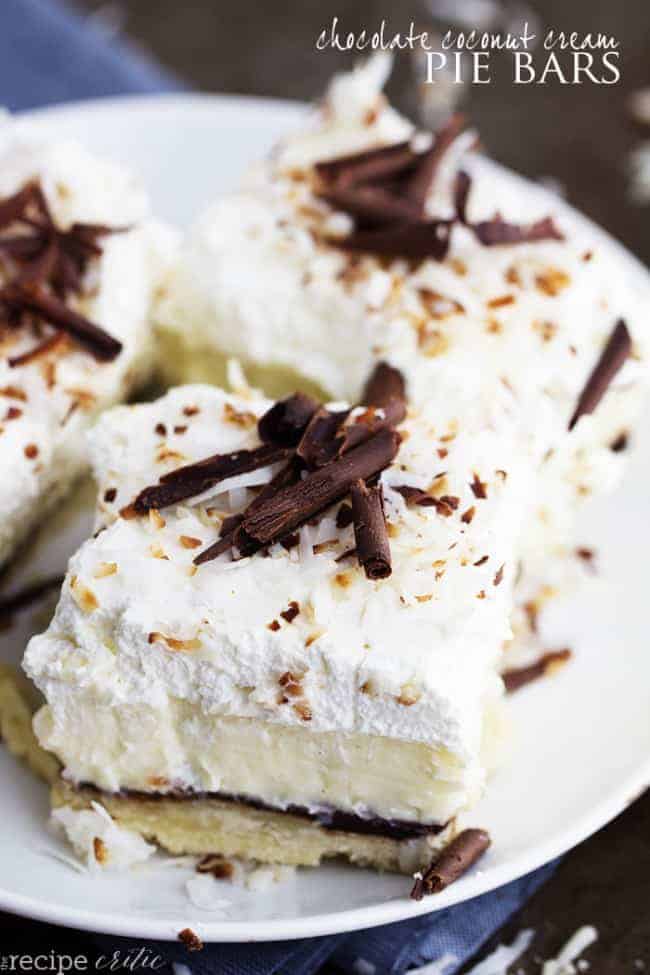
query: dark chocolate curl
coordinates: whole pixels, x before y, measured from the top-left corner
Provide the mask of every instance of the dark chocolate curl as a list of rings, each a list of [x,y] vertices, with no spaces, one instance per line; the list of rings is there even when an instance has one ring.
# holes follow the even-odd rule
[[[486,830],[471,828],[462,831],[443,851],[425,872],[422,877],[417,877],[411,893],[411,898],[419,901],[426,895],[434,894],[443,890],[462,876],[485,852],[489,848],[491,840]]]
[[[381,485],[368,488],[364,481],[358,480],[351,487],[351,497],[357,556],[360,564],[363,568],[368,579],[373,580],[385,579],[391,575],[391,555],[384,510],[383,495]]]
[[[472,224],[471,228],[480,242],[485,246],[495,246],[536,242],[544,240],[554,240],[563,241],[564,237],[560,230],[556,227],[552,218],[548,217],[529,225],[518,225],[505,222],[498,216],[491,220]]]
[[[240,534],[240,528],[247,514],[258,509],[283,488],[298,480],[300,473],[300,465],[294,456],[289,463],[279,471],[268,484],[267,483],[244,511],[238,514],[229,516],[222,523],[219,540],[197,555],[193,561],[196,566],[210,561],[223,553],[240,542],[245,547],[244,541]],[[250,554],[256,550],[260,546],[252,546]],[[239,554],[243,554],[242,548]]]
[[[204,550],[197,556],[193,560],[193,564],[197,566],[213,560],[230,549],[233,545],[234,531],[231,531]]]
[[[451,228],[453,221],[445,220],[431,220],[418,223],[411,222],[391,225],[374,230],[363,230],[355,231],[343,238],[330,238],[329,243],[344,250],[376,254],[397,259],[423,260],[428,258],[438,261],[443,261],[448,252]]]
[[[465,117],[459,114],[453,114],[436,133],[431,147],[423,153],[419,154],[415,170],[408,180],[404,190],[405,194],[422,212],[443,158],[451,145],[465,127]]]
[[[406,417],[406,385],[402,372],[385,362],[380,362],[375,368],[367,381],[363,391],[362,400],[365,405],[381,408],[385,411],[387,422],[397,425]]]
[[[0,201],[0,229],[9,226],[23,216],[31,203],[36,203],[35,188],[37,184],[30,182],[17,192],[4,200]]]
[[[64,333],[61,331],[57,331],[35,346],[21,354],[8,359],[8,367],[13,368],[25,365],[56,350],[64,338]]]
[[[363,186],[339,189],[335,187],[319,195],[335,209],[344,211],[354,218],[358,228],[370,228],[396,222],[419,221],[421,214],[417,207],[408,200],[388,191],[380,186]]]
[[[338,438],[339,430],[349,411],[330,412],[322,406],[313,415],[297,448],[297,454],[310,469],[318,468],[331,461],[337,456],[340,446]]]
[[[44,243],[34,258],[25,262],[21,270],[14,279],[15,283],[22,285],[36,284],[49,280],[55,271],[58,258],[58,252],[55,239],[51,238]]]
[[[189,480],[212,480],[216,483],[227,478],[254,470],[285,459],[292,453],[289,449],[275,444],[264,444],[259,447],[251,449],[244,449],[226,454],[216,454],[197,462],[171,471],[160,478],[160,483],[185,482]]]
[[[302,393],[296,393],[274,404],[258,421],[258,430],[260,438],[263,442],[271,442],[289,446],[296,446],[299,442],[305,429],[318,407],[316,401]]]
[[[512,668],[502,672],[502,678],[507,693],[513,693],[529,683],[545,676],[554,665],[566,663],[572,656],[570,649],[566,648],[558,651],[549,651],[545,653],[536,661],[529,665],[518,668]]]
[[[621,318],[617,323],[591,374],[579,398],[574,412],[569,423],[568,429],[572,430],[578,421],[583,415],[593,413],[607,390],[612,380],[630,355],[632,346],[631,338],[625,323]]]
[[[379,181],[402,174],[415,164],[416,154],[411,148],[409,142],[404,142],[343,156],[316,163],[315,169],[323,180],[340,188],[345,188],[362,183]]]
[[[313,516],[348,493],[352,484],[359,479],[366,479],[379,472],[389,465],[397,453],[400,441],[399,434],[386,428],[341,458],[334,461],[307,475],[304,479],[281,491],[258,510],[246,516],[241,528],[245,536],[263,545],[270,544],[306,522]]]
[[[152,509],[160,509],[198,495],[211,488],[221,481],[234,476],[246,473],[285,459],[291,453],[288,449],[271,445],[264,445],[252,450],[243,450],[223,455],[215,455],[197,463],[177,469],[163,476],[157,485],[151,486],[142,490],[135,500],[133,507],[137,514],[143,514]]]
[[[18,284],[8,284],[0,292],[0,300],[10,308],[34,313],[53,325],[65,331],[88,350],[94,357],[103,361],[113,361],[122,351],[122,344],[106,332],[72,309],[54,295],[46,292],[43,288],[25,286]]]
[[[0,252],[18,262],[34,260],[40,254],[44,245],[40,233],[34,236],[20,235],[0,237]]]
[[[355,417],[352,422],[344,424],[336,440],[337,450],[336,456],[342,456],[352,449],[376,434],[382,429],[391,428],[403,419],[400,402],[392,399],[386,407],[368,407],[362,414]],[[381,408],[381,415],[378,414]]]

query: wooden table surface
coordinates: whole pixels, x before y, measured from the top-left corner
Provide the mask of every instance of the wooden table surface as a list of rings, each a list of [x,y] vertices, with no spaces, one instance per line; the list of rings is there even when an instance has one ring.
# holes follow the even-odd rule
[[[551,177],[565,188],[568,199],[623,241],[646,262],[650,262],[650,209],[630,204],[626,191],[625,158],[640,135],[625,111],[628,93],[650,84],[650,1],[644,0],[539,0],[530,4],[543,26],[560,30],[601,31],[616,35],[621,44],[622,76],[617,86],[513,86],[508,78],[497,77],[492,84],[471,88],[466,105],[489,152],[498,160],[534,178]],[[315,52],[317,34],[338,14],[345,29],[374,28],[384,16],[395,29],[405,30],[412,16],[426,24],[425,4],[394,3],[389,0],[356,0],[332,5],[319,0],[252,0],[226,3],[222,0],[125,0],[115,3],[82,0],[91,11],[101,7],[128,34],[191,85],[204,90],[309,99],[320,92],[333,71],[350,64],[351,55]],[[540,971],[539,959],[553,957],[579,925],[595,924],[600,939],[585,955],[597,975],[650,972],[650,792],[646,794],[616,820],[566,856],[553,877],[484,949],[480,956],[500,941],[508,942],[523,926],[537,931],[530,949],[513,970],[531,975]],[[0,942],[4,949],[70,948],[70,935],[62,930],[0,915]],[[389,92],[400,108],[414,110],[412,75],[403,60],[398,66]],[[78,936],[78,950],[84,950],[84,935]]]

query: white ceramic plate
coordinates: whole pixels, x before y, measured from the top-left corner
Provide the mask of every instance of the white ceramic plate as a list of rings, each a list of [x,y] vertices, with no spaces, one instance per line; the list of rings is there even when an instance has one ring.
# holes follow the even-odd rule
[[[595,502],[583,517],[582,536],[599,549],[609,577],[564,605],[557,603],[547,623],[548,645],[572,645],[576,660],[556,677],[521,691],[511,702],[516,744],[512,760],[494,779],[488,796],[472,814],[470,822],[490,829],[494,844],[480,866],[442,894],[417,904],[408,899],[409,878],[375,874],[338,865],[299,872],[295,880],[263,894],[224,886],[223,897],[231,902],[219,915],[192,907],[183,890],[190,869],[163,866],[163,859],[132,873],[101,878],[76,873],[51,854],[66,854],[65,846],[46,832],[47,791],[0,748],[0,908],[65,925],[142,938],[172,939],[188,924],[207,941],[244,941],[305,937],[378,925],[446,907],[494,888],[524,874],[575,845],[623,810],[650,782],[650,657],[647,644],[647,553],[650,549],[650,524],[647,486],[650,476],[650,433],[647,422],[625,484],[615,500]],[[33,114],[45,131],[75,137],[139,170],[151,190],[157,213],[183,225],[216,193],[235,185],[243,167],[258,156],[297,119],[301,107],[275,101],[204,96],[114,99]],[[59,517],[13,579],[13,584],[63,568],[67,556],[88,533],[89,514]],[[30,628],[43,626],[43,609],[25,614],[18,627],[0,636],[0,659],[18,659]],[[630,257],[630,273],[647,277],[642,267]]]

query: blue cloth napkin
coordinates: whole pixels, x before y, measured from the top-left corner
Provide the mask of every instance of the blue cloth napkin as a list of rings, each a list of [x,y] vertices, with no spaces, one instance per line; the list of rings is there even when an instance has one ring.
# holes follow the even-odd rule
[[[190,955],[181,944],[158,944],[150,947],[172,962],[188,963],[195,975],[312,975],[327,961],[331,969],[347,973],[361,972],[364,966],[358,964],[359,958],[373,966],[377,975],[398,975],[449,953],[458,959],[444,974],[453,975],[549,876],[555,865],[551,864],[498,890],[462,904],[417,919],[350,934],[288,942],[233,945],[206,945],[203,951]],[[14,110],[83,98],[126,93],[146,93],[178,90],[184,85],[130,44],[102,29],[94,18],[85,17],[55,0],[0,0],[0,103]],[[123,939],[95,938],[95,945],[105,954],[119,947],[124,952],[131,944]]]
[[[557,865],[556,861],[494,891],[455,906],[410,920],[352,933],[303,940],[268,943],[206,945],[202,951],[190,953],[180,944],[158,943],[147,946],[171,962],[188,965],[194,975],[315,975],[326,962],[328,973],[340,972],[344,975],[400,975],[447,955],[456,958],[439,975],[455,975],[476,953],[487,939],[504,924],[551,875]],[[96,941],[103,954],[120,947],[122,954],[128,949],[129,941],[101,938]],[[405,876],[405,891],[410,884]]]
[[[107,29],[102,29],[98,18],[82,17],[74,9],[53,0],[0,0],[0,104],[12,110],[19,110],[72,100],[129,93],[149,93],[178,90],[183,87],[182,83],[133,46],[121,40],[116,40]]]

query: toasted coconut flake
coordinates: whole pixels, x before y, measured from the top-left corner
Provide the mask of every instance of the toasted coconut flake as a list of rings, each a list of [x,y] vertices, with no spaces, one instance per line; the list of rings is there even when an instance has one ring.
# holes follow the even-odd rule
[[[157,509],[149,509],[148,515],[150,524],[152,525],[154,529],[159,530],[163,529],[166,525],[165,520]]]
[[[97,566],[93,574],[94,578],[99,579],[111,576],[117,573],[118,569],[117,563],[113,562],[108,562],[102,561]]]
[[[200,639],[196,638],[184,640],[169,637],[159,632],[154,631],[148,634],[148,644],[160,643],[164,643],[168,649],[174,652],[190,652],[201,649],[202,645]]]
[[[72,576],[70,583],[70,589],[75,602],[84,613],[90,613],[99,608],[99,602],[92,590],[79,581],[78,576]]]
[[[202,545],[202,541],[195,537],[184,535],[179,536],[179,541],[182,547],[186,549],[194,549],[199,547]]]

